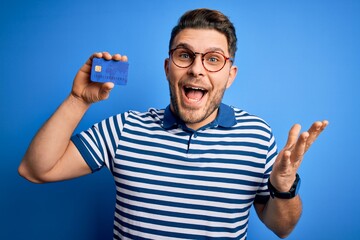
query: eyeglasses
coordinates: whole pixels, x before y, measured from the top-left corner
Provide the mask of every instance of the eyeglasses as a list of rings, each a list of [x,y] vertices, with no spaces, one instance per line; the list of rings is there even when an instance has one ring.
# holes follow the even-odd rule
[[[212,51],[204,53],[194,52],[187,48],[183,47],[176,47],[178,48],[171,49],[169,53],[170,57],[172,61],[177,67],[182,68],[187,68],[191,66],[194,62],[197,54],[201,55],[202,64],[205,69],[210,72],[217,72],[223,69],[223,68],[228,60],[232,61],[233,63],[233,58],[226,57],[226,56],[221,53],[214,51]]]

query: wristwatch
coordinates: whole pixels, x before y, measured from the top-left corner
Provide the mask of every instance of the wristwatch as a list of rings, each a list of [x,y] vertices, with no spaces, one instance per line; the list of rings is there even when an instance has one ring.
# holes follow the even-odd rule
[[[298,193],[300,186],[301,180],[298,174],[296,174],[296,178],[292,186],[288,192],[280,192],[271,184],[270,179],[269,177],[268,182],[268,188],[270,192],[270,195],[272,198],[277,197],[275,198],[286,199],[290,199],[295,197]]]

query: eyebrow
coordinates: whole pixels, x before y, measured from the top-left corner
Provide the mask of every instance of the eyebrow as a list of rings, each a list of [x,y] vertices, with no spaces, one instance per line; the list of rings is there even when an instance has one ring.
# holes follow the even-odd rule
[[[220,52],[224,54],[225,54],[224,50],[220,48],[216,47],[213,47],[206,49],[205,53],[208,52]],[[174,47],[177,48],[181,47],[189,49],[193,51],[193,49],[189,44],[185,43],[180,43]]]

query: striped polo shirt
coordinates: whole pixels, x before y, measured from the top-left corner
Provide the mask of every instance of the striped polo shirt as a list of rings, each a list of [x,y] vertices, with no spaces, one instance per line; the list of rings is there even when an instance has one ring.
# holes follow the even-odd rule
[[[114,239],[150,239],[154,240],[207,239],[246,239],[250,209],[254,201],[265,203],[269,197],[266,183],[277,153],[276,143],[270,128],[265,121],[242,110],[221,104],[217,118],[211,123],[195,131],[186,127],[184,123],[173,115],[169,106],[165,109],[150,109],[143,113],[132,111],[116,115],[102,121],[86,131],[73,136],[72,140],[93,172],[105,166],[111,171],[116,184],[116,204],[114,222]]]

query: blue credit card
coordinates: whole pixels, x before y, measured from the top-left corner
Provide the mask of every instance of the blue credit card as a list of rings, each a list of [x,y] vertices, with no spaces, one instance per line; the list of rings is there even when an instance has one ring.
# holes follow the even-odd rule
[[[128,69],[129,63],[127,62],[111,60],[106,60],[102,58],[93,58],[92,64],[91,75],[91,80],[97,82],[112,82],[117,85],[126,85],[127,83],[128,73]]]

